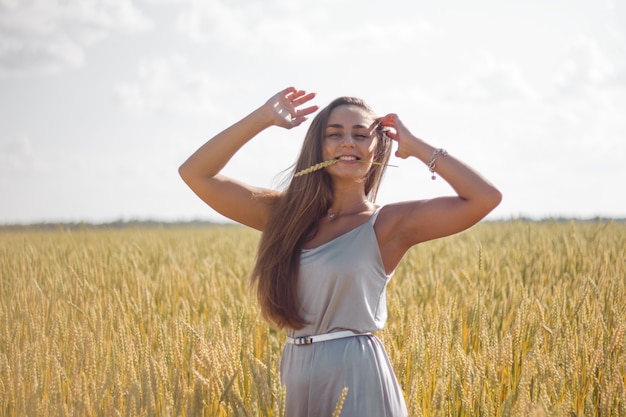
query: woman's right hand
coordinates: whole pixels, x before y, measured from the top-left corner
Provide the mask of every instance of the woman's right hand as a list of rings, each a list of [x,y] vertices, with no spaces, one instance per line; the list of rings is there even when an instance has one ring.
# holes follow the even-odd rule
[[[299,107],[315,98],[315,93],[308,93],[303,90],[298,90],[293,87],[289,87],[278,93],[271,98],[265,103],[265,107],[271,112],[273,124],[288,129],[298,126],[306,120],[308,115],[317,111],[319,107],[316,105],[304,108]]]
[[[229,178],[220,173],[224,167],[241,147],[266,128],[275,125],[290,129],[303,123],[309,115],[317,110],[318,106],[301,107],[314,98],[315,94],[289,87],[274,96],[247,116],[220,132],[204,144],[181,165],[179,172],[184,181],[197,195],[217,212],[235,221],[262,231],[270,214],[270,208],[278,195],[276,191],[257,187]]]

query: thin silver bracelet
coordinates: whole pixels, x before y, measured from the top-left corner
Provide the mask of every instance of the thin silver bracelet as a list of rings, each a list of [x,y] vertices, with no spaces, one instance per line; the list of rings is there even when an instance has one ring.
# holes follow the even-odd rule
[[[438,154],[441,154],[443,157],[448,156],[448,152],[444,149],[440,148],[437,148],[433,153],[427,165],[429,169],[429,170],[432,174],[431,179],[434,180],[436,179],[435,172],[436,162],[436,158]]]

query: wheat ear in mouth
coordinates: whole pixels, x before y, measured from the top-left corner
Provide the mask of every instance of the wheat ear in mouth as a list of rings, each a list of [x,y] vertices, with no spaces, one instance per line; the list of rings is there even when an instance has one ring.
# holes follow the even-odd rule
[[[338,162],[338,160],[336,159],[333,159],[325,161],[316,164],[312,166],[300,171],[295,174],[294,173],[294,177],[297,177],[305,175],[309,173],[323,169],[334,164]]]
[[[332,159],[330,160],[324,161],[302,170],[293,175],[296,177],[302,176],[325,168],[332,165],[340,161],[337,159]],[[396,167],[395,165],[387,164],[379,163],[381,162],[370,161],[369,163],[377,165],[385,165],[389,166]],[[357,160],[357,162],[362,162],[367,163],[368,161]]]

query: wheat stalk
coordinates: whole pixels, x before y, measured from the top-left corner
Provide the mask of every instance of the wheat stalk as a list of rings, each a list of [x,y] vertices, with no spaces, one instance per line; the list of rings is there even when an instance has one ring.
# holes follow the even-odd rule
[[[229,226],[104,229],[87,226],[49,230],[29,229],[13,230],[0,226],[0,416],[41,415],[246,415],[276,417],[284,415],[286,392],[279,373],[284,333],[269,328],[260,318],[259,309],[246,285],[255,257],[259,236],[256,230]],[[409,416],[433,417],[441,414],[498,416],[507,415],[601,415],[626,417],[625,371],[626,367],[625,262],[626,224],[618,221],[530,222],[519,220],[482,223],[461,234],[428,243],[418,251],[410,251],[397,269],[387,295],[387,307],[393,318],[378,335],[387,347],[389,359],[404,390]],[[331,400],[329,416],[346,414],[352,393],[348,391],[339,408],[340,393]]]
[[[346,396],[347,396],[349,388],[348,387],[344,387],[336,404],[335,410],[333,412],[332,417],[339,417],[343,408]]]
[[[337,159],[332,159],[330,160],[324,161],[302,170],[293,175],[296,177],[302,176],[325,168],[332,165],[340,161]],[[356,162],[360,162],[369,163],[377,165],[385,165],[389,166],[396,167],[395,165],[380,163],[382,162],[356,160]]]
[[[298,172],[293,177],[297,177],[305,175],[312,172],[320,170],[329,166],[333,165],[339,161],[335,159],[331,159],[331,160],[324,161],[302,170]]]

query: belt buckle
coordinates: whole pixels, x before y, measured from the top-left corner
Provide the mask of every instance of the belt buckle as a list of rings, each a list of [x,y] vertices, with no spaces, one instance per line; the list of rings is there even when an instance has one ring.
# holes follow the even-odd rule
[[[294,339],[294,344],[297,345],[306,345],[314,343],[312,337],[308,336],[301,336],[303,337],[298,337]]]

